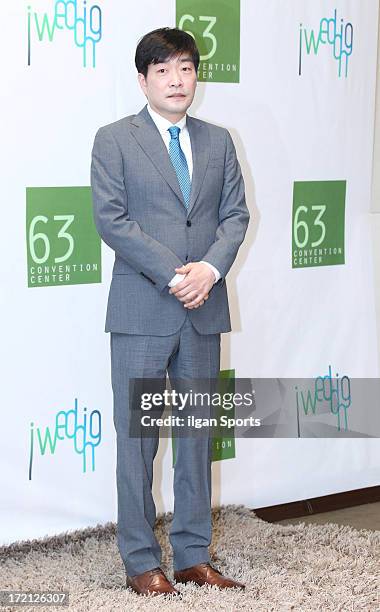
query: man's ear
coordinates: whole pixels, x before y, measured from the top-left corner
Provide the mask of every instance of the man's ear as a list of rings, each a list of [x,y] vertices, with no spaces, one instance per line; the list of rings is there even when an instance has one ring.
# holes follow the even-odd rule
[[[147,85],[146,84],[146,80],[145,76],[141,73],[138,73],[138,79],[140,86],[146,96]]]

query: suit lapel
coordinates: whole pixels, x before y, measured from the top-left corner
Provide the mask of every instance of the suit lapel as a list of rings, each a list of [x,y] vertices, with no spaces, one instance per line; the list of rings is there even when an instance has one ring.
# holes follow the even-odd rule
[[[190,137],[192,151],[193,167],[192,181],[190,199],[188,210],[188,214],[194,205],[199,194],[205,175],[210,153],[210,147],[208,131],[205,125],[197,122],[193,117],[187,116],[187,120],[186,122]]]
[[[184,207],[184,200],[175,170],[171,162],[167,149],[160,133],[145,106],[132,120],[132,133],[137,142],[147,155],[174,192],[181,201]],[[187,116],[187,127],[189,132],[192,150],[193,166],[192,182],[189,206],[187,213],[188,215],[197,198],[204,179],[209,156],[209,140],[208,133],[205,127],[197,122],[194,118]]]
[[[150,116],[146,105],[135,118],[132,122],[133,126],[132,133],[137,142],[147,155],[174,192],[183,203],[184,207],[184,199],[178,181],[176,173],[172,164],[164,142],[154,122]]]

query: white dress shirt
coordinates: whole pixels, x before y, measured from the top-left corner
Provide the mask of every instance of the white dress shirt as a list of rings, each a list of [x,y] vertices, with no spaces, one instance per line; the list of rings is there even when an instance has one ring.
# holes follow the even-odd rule
[[[171,138],[168,128],[174,125],[180,128],[179,138],[180,146],[184,153],[188,166],[190,178],[192,180],[193,166],[192,151],[190,137],[186,123],[186,113],[178,122],[174,124],[152,109],[148,103],[147,109],[151,117],[160,133],[169,153],[169,145]],[[221,276],[217,268],[208,262],[202,260],[200,263],[206,264],[213,272],[215,276],[214,284],[218,281]],[[169,283],[168,286],[172,287],[185,278],[185,274],[175,274]]]

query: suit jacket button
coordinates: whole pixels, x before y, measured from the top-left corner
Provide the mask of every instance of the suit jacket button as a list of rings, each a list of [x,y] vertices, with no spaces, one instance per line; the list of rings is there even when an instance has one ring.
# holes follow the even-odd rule
[[[191,225],[191,220],[187,220],[186,224],[189,228]]]

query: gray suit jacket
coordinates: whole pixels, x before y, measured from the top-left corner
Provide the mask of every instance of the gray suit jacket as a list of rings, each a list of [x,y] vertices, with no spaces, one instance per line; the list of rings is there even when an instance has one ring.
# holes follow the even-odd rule
[[[244,183],[231,136],[227,130],[187,115],[187,123],[192,147],[193,171],[190,204],[186,211],[180,186],[163,139],[145,106],[137,115],[132,115],[100,128],[96,134],[92,152],[91,174],[94,220],[100,236],[115,252],[112,281],[109,292],[105,331],[139,334],[168,335],[175,333],[182,326],[187,312],[198,333],[207,334],[231,331],[229,308],[225,277],[236,257],[240,245],[244,238],[249,220],[249,213],[245,202]],[[175,268],[187,262],[204,260],[215,266],[221,274],[220,280],[213,286],[205,303],[197,309],[187,310],[177,298],[169,293],[168,283],[175,274]]]

